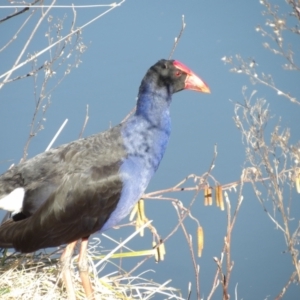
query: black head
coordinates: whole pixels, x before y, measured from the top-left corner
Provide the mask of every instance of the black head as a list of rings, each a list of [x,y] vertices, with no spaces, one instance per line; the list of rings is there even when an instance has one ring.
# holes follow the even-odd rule
[[[209,93],[210,91],[207,85],[196,75],[187,67],[181,63],[177,61],[173,60],[167,60],[163,59],[159,61],[149,69],[144,78],[141,87],[143,86],[143,82],[150,82],[156,85],[157,89],[166,87],[170,93],[175,93],[184,89],[188,89]]]

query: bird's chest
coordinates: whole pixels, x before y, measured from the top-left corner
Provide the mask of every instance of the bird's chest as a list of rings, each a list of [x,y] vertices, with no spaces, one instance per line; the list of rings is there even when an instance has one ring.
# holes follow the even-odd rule
[[[141,121],[134,126],[126,128],[123,134],[125,150],[127,154],[124,163],[128,169],[133,171],[132,174],[139,173],[139,176],[146,176],[150,172],[151,176],[156,171],[165,152],[169,138],[171,126],[169,118],[164,118],[163,122],[160,122],[159,125],[146,120]]]
[[[130,213],[133,207],[143,194],[151,178],[157,169],[166,149],[170,134],[170,130],[169,128],[162,130],[159,128],[148,126],[135,127],[128,134],[127,132],[123,133],[124,145],[127,153],[120,167],[120,174],[123,186],[120,199],[116,208],[108,221],[103,228],[103,230],[113,226]]]

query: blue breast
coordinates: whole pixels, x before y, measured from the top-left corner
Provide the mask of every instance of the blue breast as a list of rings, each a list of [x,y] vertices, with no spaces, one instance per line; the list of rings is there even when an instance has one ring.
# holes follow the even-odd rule
[[[165,152],[171,131],[171,123],[169,111],[169,107],[171,100],[169,93],[160,91],[155,93],[145,93],[139,97],[136,113],[124,124],[121,131],[127,155],[124,159],[120,168],[120,175],[122,179],[123,185],[121,196],[116,209],[113,212],[110,217],[101,230],[101,232],[117,224],[122,219],[128,215],[138,200],[140,199],[148,185],[150,180],[156,171]]]

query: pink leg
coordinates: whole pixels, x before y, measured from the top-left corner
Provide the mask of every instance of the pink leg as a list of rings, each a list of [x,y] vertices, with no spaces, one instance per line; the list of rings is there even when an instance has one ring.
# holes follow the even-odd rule
[[[67,290],[68,298],[70,300],[76,300],[75,289],[74,291],[70,269],[70,263],[74,250],[77,241],[76,241],[67,245],[61,257],[62,269],[62,277]]]
[[[88,268],[87,253],[88,237],[84,237],[86,238],[82,238],[82,240],[80,248],[78,264],[79,268],[79,271],[82,282],[83,287],[87,298],[90,299],[94,299],[93,290],[89,277]]]

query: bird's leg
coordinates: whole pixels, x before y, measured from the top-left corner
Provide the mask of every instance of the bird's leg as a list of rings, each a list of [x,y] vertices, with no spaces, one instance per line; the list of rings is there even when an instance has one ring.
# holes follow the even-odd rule
[[[71,242],[73,243],[68,244],[63,253],[60,260],[61,260],[62,266],[62,277],[67,290],[68,298],[70,300],[76,300],[76,298],[75,291],[73,286],[70,268],[70,263],[75,246],[77,242],[77,241]]]
[[[79,268],[79,272],[82,282],[83,287],[87,298],[90,299],[94,299],[93,289],[89,278],[88,268],[87,253],[88,237],[84,237],[86,238],[82,238],[82,240],[80,248],[78,264]]]

